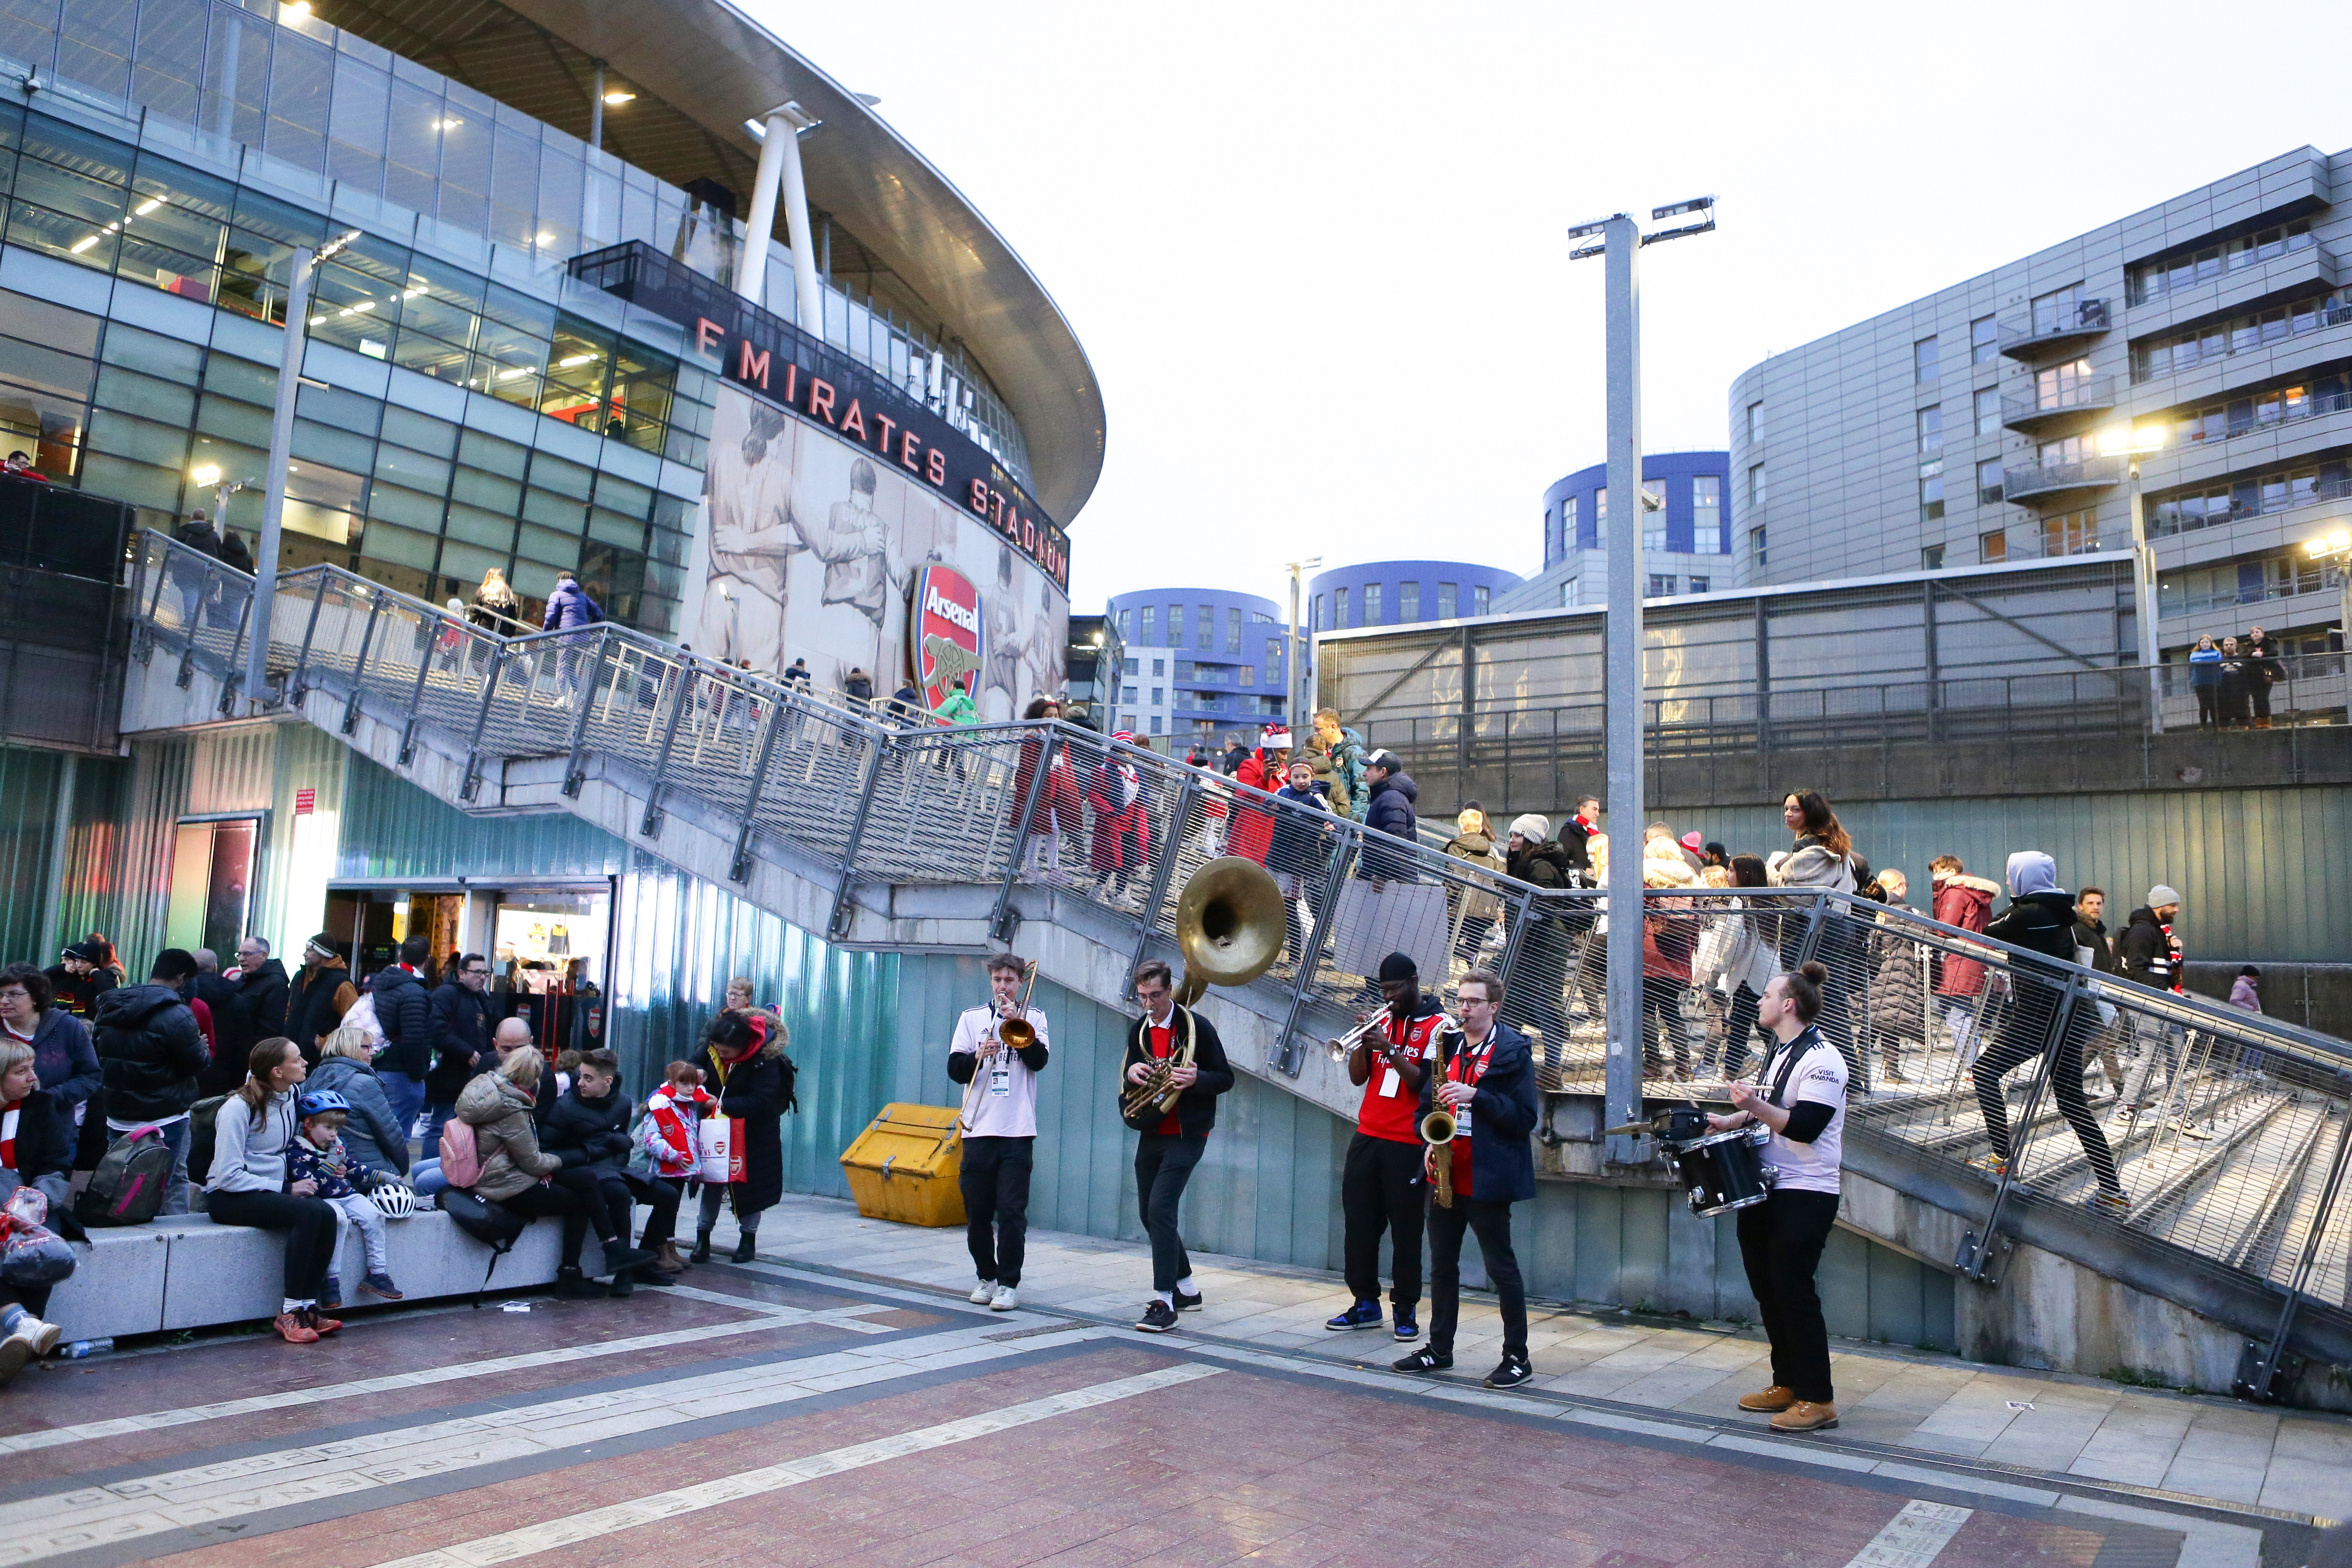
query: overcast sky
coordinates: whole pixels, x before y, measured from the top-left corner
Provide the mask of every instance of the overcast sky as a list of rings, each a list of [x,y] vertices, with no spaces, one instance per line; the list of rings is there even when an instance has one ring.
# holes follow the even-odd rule
[[[1071,529],[1074,609],[1095,610],[1112,593],[1165,585],[1221,585],[1283,596],[1283,562],[1319,554],[1328,565],[1398,557],[1467,559],[1528,574],[1539,566],[1541,492],[1551,480],[1602,458],[1601,260],[1570,263],[1563,229],[1582,219],[1717,194],[1722,228],[1644,253],[1644,448],[1724,447],[1729,380],[1756,361],[2309,142],[2330,153],[2352,144],[2352,97],[2342,89],[2343,4],[1975,4],[1964,6],[1234,4],[807,5],[738,0],[847,88],[881,96],[880,111],[993,222],[1059,302],[1093,362],[1109,413],[1104,477]]]

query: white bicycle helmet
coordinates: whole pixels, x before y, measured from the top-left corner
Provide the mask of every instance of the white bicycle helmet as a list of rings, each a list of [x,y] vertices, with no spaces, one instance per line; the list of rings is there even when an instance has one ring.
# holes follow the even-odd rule
[[[416,1210],[416,1195],[412,1188],[399,1181],[385,1181],[376,1184],[368,1195],[387,1219],[404,1219],[413,1216]]]

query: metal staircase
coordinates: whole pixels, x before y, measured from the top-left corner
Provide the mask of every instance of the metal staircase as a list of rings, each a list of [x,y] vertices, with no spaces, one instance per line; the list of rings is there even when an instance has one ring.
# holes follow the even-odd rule
[[[1432,848],[1293,806],[1160,755],[1051,722],[938,728],[709,662],[620,626],[505,637],[331,566],[285,573],[274,588],[267,692],[239,692],[254,581],[152,531],[136,547],[125,731],[290,710],[469,813],[569,810],[794,922],[848,943],[971,947],[1016,929],[1057,977],[1116,1007],[1135,961],[1172,951],[1175,894],[1192,869],[1228,851],[1265,861],[1294,900],[1291,942],[1272,973],[1219,1003],[1252,1026],[1228,1032],[1257,1048],[1235,1065],[1339,1111],[1356,1096],[1318,1046],[1368,1004],[1367,956],[1402,947],[1453,977],[1476,962],[1505,977],[1507,1018],[1538,1042],[1547,1094],[1558,1104],[1599,1095],[1605,1048],[1599,1000],[1608,895],[1540,891]],[[1998,1280],[2002,1237],[2023,1239],[2247,1332],[2241,1392],[2271,1398],[2304,1356],[2352,1367],[2352,1228],[2338,1202],[2352,1140],[2352,1046],[2271,1019],[2108,979],[1854,898],[1809,889],[1648,892],[1642,913],[1657,966],[1647,1091],[1666,1100],[1757,1064],[1727,1042],[1728,998],[1688,984],[1690,964],[1750,941],[1780,968],[1819,957],[1832,973],[1822,1027],[1851,1064],[1850,1162],[1874,1178],[1960,1215],[1974,1228],[1954,1267],[1982,1284]],[[1143,806],[1145,842],[1112,846],[1088,797],[1132,786]],[[2007,1162],[1990,1162],[1979,1076],[1994,1082],[2013,1137]],[[2097,1207],[2099,1160],[2076,1122],[2096,1121],[2126,1201]],[[2001,1083],[1978,1064],[1985,1052],[2017,1063]],[[1981,984],[1945,983],[1981,964]]]

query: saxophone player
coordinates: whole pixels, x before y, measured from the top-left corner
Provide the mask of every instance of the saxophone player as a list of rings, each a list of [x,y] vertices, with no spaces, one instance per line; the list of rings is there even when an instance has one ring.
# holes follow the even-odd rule
[[[1202,1155],[1216,1114],[1217,1097],[1230,1090],[1235,1079],[1213,1025],[1189,1008],[1174,1004],[1170,965],[1154,959],[1138,967],[1133,989],[1143,1012],[1129,1028],[1121,1080],[1123,1121],[1139,1134],[1135,1161],[1139,1203],[1152,1250],[1153,1294],[1136,1327],[1144,1332],[1168,1332],[1178,1325],[1178,1311],[1201,1307],[1202,1297],[1179,1231],[1178,1212],[1182,1194]],[[1142,1092],[1163,1073],[1173,1100]]]
[[[969,1300],[999,1311],[1015,1310],[1023,1260],[1036,1127],[1036,1076],[1048,1063],[1047,1021],[1043,1010],[1027,1005],[1023,993],[1027,966],[1019,958],[1001,952],[987,961],[992,1001],[961,1013],[951,1041],[948,1075],[966,1090],[960,1189],[967,1210],[967,1240],[979,1281]],[[1034,1037],[1018,1048],[1010,1048],[1001,1036],[1006,1021],[1025,1020]]]

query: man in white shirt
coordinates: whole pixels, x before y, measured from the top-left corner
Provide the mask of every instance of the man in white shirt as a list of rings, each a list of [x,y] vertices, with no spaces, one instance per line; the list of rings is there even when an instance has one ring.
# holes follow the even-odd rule
[[[958,1020],[950,1047],[948,1076],[963,1089],[961,1189],[967,1213],[967,1240],[979,1280],[969,1300],[999,1311],[1014,1310],[1024,1250],[1027,1208],[1036,1130],[1036,1076],[1048,1063],[1047,1021],[1043,1010],[1021,1005],[1026,966],[1017,956],[1000,952],[987,961],[992,1001],[965,1011]],[[1024,1017],[1034,1032],[1034,1042],[1016,1050],[1007,1048],[999,1033],[1003,1020]]]
[[[1738,1210],[1737,1232],[1745,1268],[1769,1343],[1774,1384],[1738,1401],[1743,1410],[1774,1413],[1770,1426],[1783,1432],[1808,1432],[1837,1426],[1829,1348],[1814,1274],[1839,1206],[1847,1071],[1843,1057],[1812,1026],[1821,1008],[1824,965],[1811,962],[1772,979],[1759,1002],[1758,1021],[1777,1042],[1755,1085],[1733,1083],[1727,1091],[1738,1110],[1707,1118],[1717,1131],[1758,1123],[1770,1130],[1762,1160],[1773,1184],[1765,1202]]]

